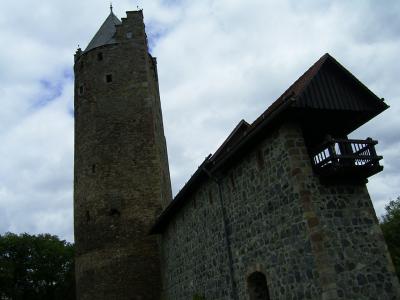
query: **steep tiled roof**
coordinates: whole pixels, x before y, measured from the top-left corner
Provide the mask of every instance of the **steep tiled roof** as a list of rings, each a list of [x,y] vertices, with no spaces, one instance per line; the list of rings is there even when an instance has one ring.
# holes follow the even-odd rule
[[[115,24],[116,25],[122,24],[121,23],[121,21],[114,15],[112,11],[111,10],[110,14],[101,26],[100,28],[90,42],[85,50],[85,52],[86,52],[94,48],[108,44],[110,44],[115,43],[114,36],[116,32]]]
[[[284,102],[287,97],[298,97],[302,92],[308,84],[314,77],[318,72],[325,61],[332,57],[327,53],[316,62],[302,75],[275,101],[268,107],[266,111],[257,118],[252,124],[252,126],[256,126],[260,122],[261,122],[264,117],[264,115],[269,113],[269,112],[274,110],[275,108],[279,106]]]

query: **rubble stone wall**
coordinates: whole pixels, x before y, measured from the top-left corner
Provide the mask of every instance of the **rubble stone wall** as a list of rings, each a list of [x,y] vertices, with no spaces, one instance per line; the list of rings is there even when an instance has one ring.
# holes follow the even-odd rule
[[[259,272],[265,275],[269,294],[272,299],[394,299],[399,292],[397,280],[365,185],[325,185],[314,175],[301,130],[294,124],[285,124],[274,130],[250,152],[222,174],[214,174],[222,177],[220,182],[221,196],[217,183],[210,179],[194,192],[171,221],[162,236],[163,292],[165,299],[191,299],[195,295],[210,299],[236,299],[249,299],[248,279],[250,275]],[[226,214],[224,224],[223,208]],[[230,250],[232,259],[228,258]]]

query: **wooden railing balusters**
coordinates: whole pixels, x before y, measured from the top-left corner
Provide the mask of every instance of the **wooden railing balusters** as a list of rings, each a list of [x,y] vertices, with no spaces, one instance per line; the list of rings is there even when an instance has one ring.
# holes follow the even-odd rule
[[[383,157],[377,155],[374,145],[378,143],[370,138],[365,140],[343,139],[335,139],[327,135],[326,141],[320,145],[314,153],[312,160],[313,166],[316,171],[320,173],[329,172],[330,174],[336,172],[346,173],[345,172],[351,173],[358,172],[361,174],[363,171],[366,178],[382,170],[384,168],[379,165],[379,161]]]

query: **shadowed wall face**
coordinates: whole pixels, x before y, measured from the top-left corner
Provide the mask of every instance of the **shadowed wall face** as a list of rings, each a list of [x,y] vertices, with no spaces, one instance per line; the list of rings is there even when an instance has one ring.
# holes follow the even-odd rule
[[[220,178],[222,202],[226,210],[227,234],[231,246],[233,275],[239,299],[294,299],[397,299],[400,291],[397,279],[365,184],[340,183],[327,185],[322,183],[312,170],[311,161],[300,126],[295,123],[283,123],[262,140],[250,151],[227,168]],[[170,220],[162,234],[163,291],[166,299],[190,299],[195,295],[201,295],[206,299],[233,299],[230,278],[228,248],[226,244],[222,210],[217,183],[207,178],[188,197],[185,203]]]
[[[158,299],[160,294],[160,270],[158,244],[156,238],[147,234],[150,227],[161,210],[171,199],[170,181],[157,78],[156,61],[148,52],[142,11],[127,12],[127,18],[123,18],[121,24],[115,26],[116,31],[112,43],[105,44],[77,54],[75,60],[75,144],[74,211],[76,251],[76,265],[77,299]]]

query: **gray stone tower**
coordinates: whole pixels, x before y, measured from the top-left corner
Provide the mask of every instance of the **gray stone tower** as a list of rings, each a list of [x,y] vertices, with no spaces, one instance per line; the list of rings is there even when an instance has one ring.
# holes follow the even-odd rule
[[[78,299],[119,299],[158,299],[161,289],[159,252],[157,238],[147,234],[158,213],[171,201],[171,190],[166,146],[163,128],[157,75],[156,60],[149,54],[142,11],[129,11],[121,21],[114,15],[111,8],[110,14],[85,50],[78,49],[75,55],[75,142],[74,213],[76,252],[76,274]]]

